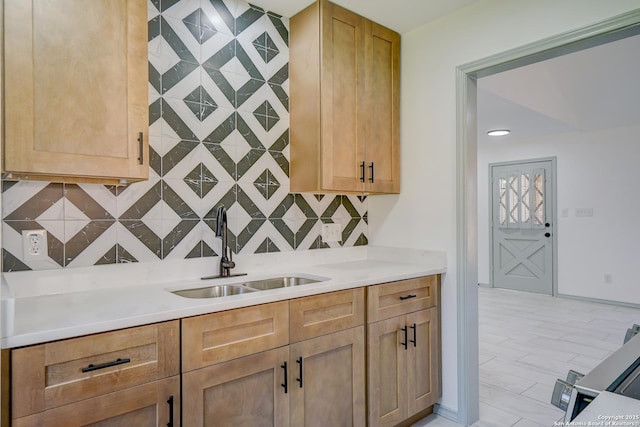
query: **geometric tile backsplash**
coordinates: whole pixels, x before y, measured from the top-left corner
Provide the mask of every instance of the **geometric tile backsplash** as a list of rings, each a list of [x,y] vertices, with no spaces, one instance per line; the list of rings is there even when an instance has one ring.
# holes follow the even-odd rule
[[[239,254],[313,249],[367,244],[367,196],[289,194],[288,19],[239,0],[149,0],[148,4],[149,34],[150,180],[120,187],[99,185],[3,180],[2,185],[3,271],[37,270],[105,264],[213,256],[219,251],[220,241],[214,237],[216,208],[222,204],[228,209],[230,247]],[[22,254],[21,230],[47,229],[49,258],[38,262],[26,261]],[[343,227],[342,242],[326,244],[321,237],[321,223],[339,222]]]

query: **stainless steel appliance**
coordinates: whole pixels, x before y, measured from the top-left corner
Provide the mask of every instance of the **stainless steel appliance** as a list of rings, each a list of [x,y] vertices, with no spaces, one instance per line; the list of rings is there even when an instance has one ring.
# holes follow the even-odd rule
[[[601,393],[607,391],[628,398],[640,400],[640,336],[635,335],[618,350],[611,355],[586,375],[582,377],[572,370],[566,381],[558,380],[553,394],[551,403],[566,411],[565,423],[572,421]],[[574,384],[570,383],[575,378]]]

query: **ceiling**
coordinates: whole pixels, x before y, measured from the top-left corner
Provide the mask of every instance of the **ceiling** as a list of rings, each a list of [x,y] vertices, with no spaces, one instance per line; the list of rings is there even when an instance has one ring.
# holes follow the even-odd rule
[[[478,79],[478,143],[502,142],[557,133],[577,131],[593,131],[640,124],[640,36],[635,36]],[[513,133],[505,137],[487,137],[486,132],[492,129],[510,129]]]
[[[435,20],[478,0],[399,0],[395,1],[385,0],[332,0],[334,3],[390,28],[398,32],[403,33]],[[250,0],[251,3],[284,16],[291,17],[315,1],[313,0]]]

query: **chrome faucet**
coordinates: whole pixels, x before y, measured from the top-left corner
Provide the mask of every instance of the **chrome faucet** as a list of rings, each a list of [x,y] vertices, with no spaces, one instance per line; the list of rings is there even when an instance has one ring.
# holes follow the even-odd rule
[[[229,277],[240,276],[246,275],[246,273],[241,273],[231,274],[231,269],[235,267],[235,264],[232,259],[232,251],[228,245],[227,232],[227,213],[224,206],[220,206],[217,210],[216,217],[216,225],[215,236],[222,239],[219,274],[214,276],[201,277],[202,280],[209,279]]]

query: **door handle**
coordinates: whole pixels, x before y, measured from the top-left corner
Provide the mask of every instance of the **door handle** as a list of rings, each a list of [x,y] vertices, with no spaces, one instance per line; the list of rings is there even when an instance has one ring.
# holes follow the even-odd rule
[[[144,133],[139,131],[139,135],[137,140],[139,144],[139,155],[138,160],[141,166],[144,162],[144,150],[143,152],[144,146],[143,142],[144,140]]]
[[[173,427],[174,425],[174,409],[173,405],[174,401],[174,397],[172,396],[171,395],[167,401],[168,406],[169,404],[169,422],[167,423],[167,427]]]
[[[288,374],[287,363],[286,361],[281,365],[281,369],[282,367],[284,371],[284,383],[280,385],[284,388],[284,393],[287,394],[288,392]]]
[[[303,386],[303,359],[302,357],[298,357],[300,358],[296,359],[296,362],[299,366],[299,378],[296,379],[297,382],[299,382],[299,387],[302,388]]]
[[[417,345],[417,331],[416,333],[417,326],[415,322],[410,328],[412,329],[413,333],[413,340],[410,340],[411,343],[413,343],[413,347],[416,347]]]
[[[404,348],[406,351],[408,348],[408,329],[406,325],[405,327],[401,328],[404,334],[404,342],[401,342],[401,344]]]
[[[552,235],[548,232],[547,232],[543,235],[548,238],[549,237]]]

